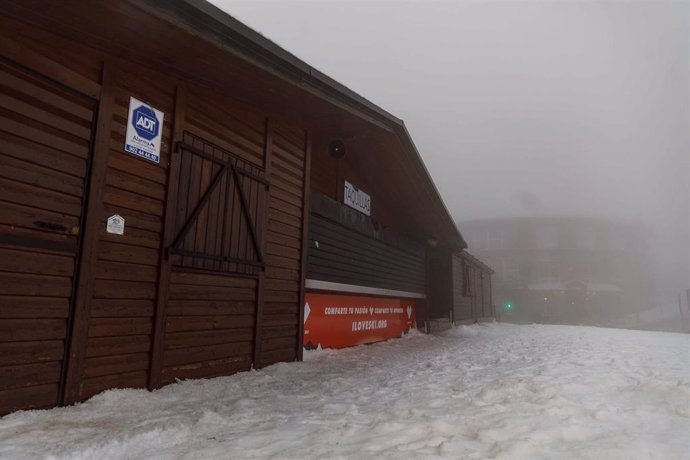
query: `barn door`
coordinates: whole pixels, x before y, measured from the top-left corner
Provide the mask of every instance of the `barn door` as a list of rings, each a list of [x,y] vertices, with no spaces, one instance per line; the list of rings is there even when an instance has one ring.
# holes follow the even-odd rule
[[[268,184],[263,170],[196,136],[185,131],[182,141],[176,147],[181,156],[177,189],[175,237],[168,251],[173,266],[199,269],[225,273],[256,275],[264,268],[264,258],[260,238],[266,191]]]
[[[59,403],[60,386],[64,380],[66,349],[70,328],[71,314],[85,206],[85,192],[89,174],[91,141],[95,102],[41,76],[0,59],[0,415],[19,408],[48,407]]]

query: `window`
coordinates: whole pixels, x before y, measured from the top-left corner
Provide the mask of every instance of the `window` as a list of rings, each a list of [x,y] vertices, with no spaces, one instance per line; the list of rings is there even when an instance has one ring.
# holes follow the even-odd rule
[[[558,228],[554,225],[545,225],[537,227],[536,232],[536,238],[537,248],[544,249],[551,249],[558,248],[559,246]]]
[[[173,243],[168,249],[173,266],[255,275],[264,267],[264,260],[260,238],[268,184],[262,169],[192,134],[185,132],[182,141],[176,146],[179,157],[179,172],[176,182],[175,230]]]

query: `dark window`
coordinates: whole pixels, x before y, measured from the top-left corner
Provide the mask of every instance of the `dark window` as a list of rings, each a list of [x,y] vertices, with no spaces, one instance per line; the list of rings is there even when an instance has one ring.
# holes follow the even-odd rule
[[[174,266],[193,268],[223,272],[256,275],[264,266],[262,247],[263,243],[260,239],[263,217],[266,207],[266,193],[268,186],[264,171],[256,166],[221,148],[185,131],[182,141],[176,146],[180,161],[179,175],[177,181],[175,236],[169,251]]]

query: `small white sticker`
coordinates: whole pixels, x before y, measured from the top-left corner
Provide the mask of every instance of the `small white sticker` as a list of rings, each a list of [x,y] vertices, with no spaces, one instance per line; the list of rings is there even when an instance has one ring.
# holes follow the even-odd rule
[[[107,233],[120,235],[124,234],[125,223],[125,219],[121,216],[117,214],[110,216],[107,220],[107,224],[106,229]]]

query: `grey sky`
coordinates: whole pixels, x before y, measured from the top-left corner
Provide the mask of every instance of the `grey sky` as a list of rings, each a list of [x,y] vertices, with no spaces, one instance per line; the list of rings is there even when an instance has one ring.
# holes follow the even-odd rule
[[[642,220],[653,229],[654,242],[672,265],[687,273],[690,181],[689,50],[688,1],[609,2],[571,1],[537,2],[505,1],[419,1],[415,2],[371,1],[253,1],[213,0],[215,4],[322,71],[405,120],[429,170],[453,216],[459,221],[484,217],[522,215],[527,212],[526,203],[543,214],[583,214]]]

